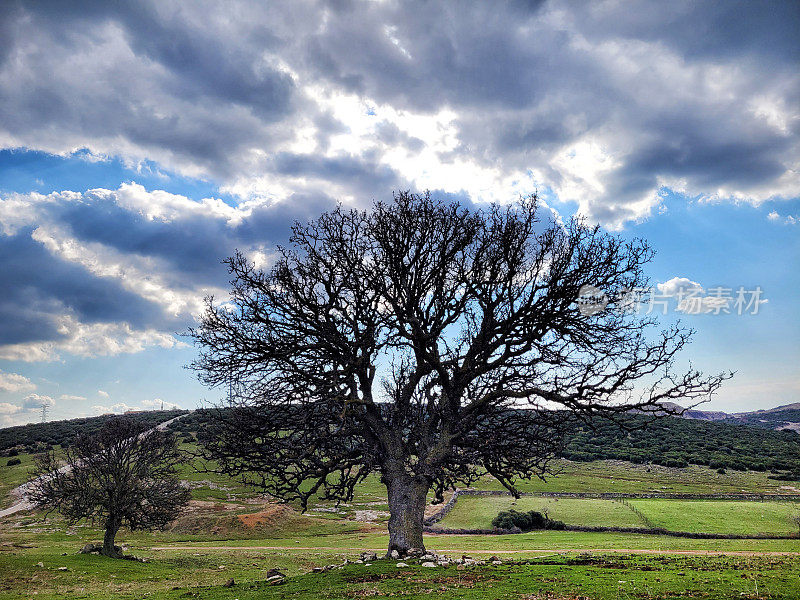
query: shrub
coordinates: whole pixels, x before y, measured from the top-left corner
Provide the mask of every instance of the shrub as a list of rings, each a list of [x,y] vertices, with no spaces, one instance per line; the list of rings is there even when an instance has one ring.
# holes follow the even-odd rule
[[[512,509],[508,511],[501,511],[492,521],[492,526],[497,529],[511,530],[517,528],[523,531],[529,531],[539,529],[563,530],[566,526],[563,522],[550,519],[543,513],[536,511],[520,512]]]
[[[21,459],[17,458],[12,458],[7,461],[7,466],[13,466],[21,464]]]
[[[719,474],[723,474],[722,475],[726,474],[726,470],[723,468],[719,468],[715,471]]]

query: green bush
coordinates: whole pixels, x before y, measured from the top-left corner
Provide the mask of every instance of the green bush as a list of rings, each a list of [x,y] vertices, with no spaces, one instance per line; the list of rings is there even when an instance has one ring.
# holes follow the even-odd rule
[[[549,519],[546,515],[537,511],[520,512],[512,509],[508,511],[502,511],[491,521],[494,528],[509,530],[514,529],[519,529],[523,531],[528,531],[541,529],[564,530],[566,525],[563,522]]]
[[[21,460],[18,458],[12,458],[7,461],[7,466],[13,466],[21,464]]]

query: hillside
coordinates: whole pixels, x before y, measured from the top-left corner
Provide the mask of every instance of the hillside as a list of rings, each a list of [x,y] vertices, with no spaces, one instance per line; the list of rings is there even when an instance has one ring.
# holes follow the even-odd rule
[[[628,424],[632,430],[627,431],[610,422],[598,422],[592,427],[577,422],[561,453],[562,458],[583,462],[607,459],[627,461],[639,464],[654,464],[669,467],[684,467],[690,464],[708,466],[714,469],[771,471],[773,477],[791,480],[800,479],[800,435],[794,431],[775,430],[765,424],[779,422],[789,414],[800,411],[790,406],[756,413],[746,413],[736,418],[711,419],[664,417],[645,428],[641,427],[644,417],[631,414]],[[79,431],[95,431],[110,417],[104,416],[14,427],[0,430],[0,453],[7,454],[15,450],[32,452],[49,445],[66,444]],[[211,421],[211,411],[199,408],[171,425],[174,430],[184,433],[199,432],[201,440]],[[147,411],[131,416],[153,426],[187,411]]]
[[[688,409],[683,412],[682,417],[686,419],[713,421],[719,421],[735,425],[747,425],[776,430],[787,429],[800,432],[800,403],[793,403],[772,408],[755,411],[734,413],[728,413],[720,411],[706,411],[695,409]],[[669,402],[670,407],[680,409],[678,405]]]
[[[718,421],[665,417],[644,428],[635,428],[642,425],[644,417],[632,415],[627,424],[635,429],[626,432],[610,422],[599,422],[592,428],[580,424],[571,436],[562,455],[570,460],[585,461],[604,459],[626,460],[635,463],[650,463],[673,467],[684,467],[689,464],[704,465],[717,469],[772,471],[779,477],[797,478],[800,464],[800,435],[792,431],[776,431],[739,422]]]
[[[774,431],[769,428],[751,426],[744,422],[712,421],[671,417],[665,417],[642,429],[645,417],[632,415],[628,424],[633,430],[627,431],[608,421],[595,423],[593,428],[577,422],[561,454],[563,458],[582,462],[606,459],[622,460],[640,464],[649,463],[670,467],[684,467],[690,464],[703,465],[718,469],[773,471],[773,476],[790,480],[800,479],[800,435],[792,431]],[[198,410],[172,425],[177,430],[184,432],[200,432],[199,439],[210,420],[210,411]]]
[[[51,446],[68,444],[77,433],[92,433],[97,430],[108,420],[115,417],[109,415],[102,416],[46,422],[4,428],[0,429],[0,454],[5,455],[16,452],[35,452]],[[128,416],[147,425],[153,426],[187,412],[183,410],[167,410],[163,411],[141,411]]]

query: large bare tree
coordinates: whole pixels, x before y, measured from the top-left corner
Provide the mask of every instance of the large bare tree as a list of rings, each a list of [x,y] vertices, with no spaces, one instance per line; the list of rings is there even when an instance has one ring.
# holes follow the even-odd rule
[[[36,478],[30,486],[29,497],[37,507],[60,512],[70,523],[86,520],[100,523],[105,530],[101,553],[114,559],[122,556],[114,543],[117,532],[123,524],[134,530],[148,530],[164,528],[190,499],[190,492],[179,483],[176,468],[184,460],[172,431],[148,430],[146,426],[129,418],[119,417],[110,420],[95,434],[77,436],[74,442],[62,453],[49,451],[36,459]]]
[[[657,413],[663,400],[700,400],[718,388],[725,375],[707,377],[692,369],[675,373],[675,356],[689,342],[690,332],[677,327],[658,333],[654,322],[621,305],[620,292],[647,286],[643,268],[653,254],[643,241],[627,242],[576,220],[560,225],[533,197],[507,207],[494,206],[479,210],[403,192],[365,212],[338,208],[309,223],[294,225],[290,248],[282,248],[271,270],[261,271],[239,253],[226,261],[233,278],[230,300],[218,304],[210,297],[199,327],[191,331],[201,353],[193,365],[204,384],[230,387],[234,409],[226,412],[206,446],[223,471],[242,476],[283,500],[299,500],[304,507],[311,496],[349,500],[358,482],[376,470],[388,489],[390,551],[423,548],[423,512],[430,490],[438,496],[458,482],[469,483],[487,471],[515,494],[515,480],[543,475],[559,449],[564,427],[572,419],[612,418],[632,410]],[[578,298],[589,285],[604,291],[610,303],[585,311]]]

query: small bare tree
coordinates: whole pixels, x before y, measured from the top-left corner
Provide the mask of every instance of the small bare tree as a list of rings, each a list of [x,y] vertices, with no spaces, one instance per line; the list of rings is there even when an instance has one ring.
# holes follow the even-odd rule
[[[304,507],[309,498],[350,499],[358,482],[376,470],[388,490],[390,550],[423,549],[423,512],[430,489],[438,496],[458,482],[469,483],[487,471],[516,495],[515,479],[543,475],[560,448],[565,428],[576,419],[623,416],[630,411],[663,414],[662,401],[703,399],[718,388],[727,375],[707,377],[692,369],[676,373],[673,360],[689,341],[690,332],[677,327],[658,333],[655,322],[619,304],[620,292],[647,286],[643,268],[653,254],[644,241],[627,242],[575,220],[562,224],[549,220],[534,197],[513,206],[474,210],[404,192],[366,212],[339,208],[293,230],[292,248],[282,249],[272,269],[264,273],[239,254],[226,261],[233,276],[230,302],[218,304],[210,297],[199,328],[191,332],[202,353],[194,365],[206,385],[230,387],[235,410],[227,411],[205,445],[223,472],[241,475],[284,500],[298,499]],[[580,304],[588,286],[608,296],[595,307]]]
[[[52,450],[38,457],[35,463],[35,479],[31,485],[29,496],[37,507],[61,513],[70,523],[86,520],[101,523],[105,530],[101,554],[120,559],[121,553],[114,543],[119,528],[124,525],[133,530],[161,529],[174,519],[190,497],[189,491],[180,484],[176,471],[183,458],[172,432],[148,429],[130,418],[120,417],[109,421],[97,433],[90,435],[78,435],[73,443],[61,455]]]

